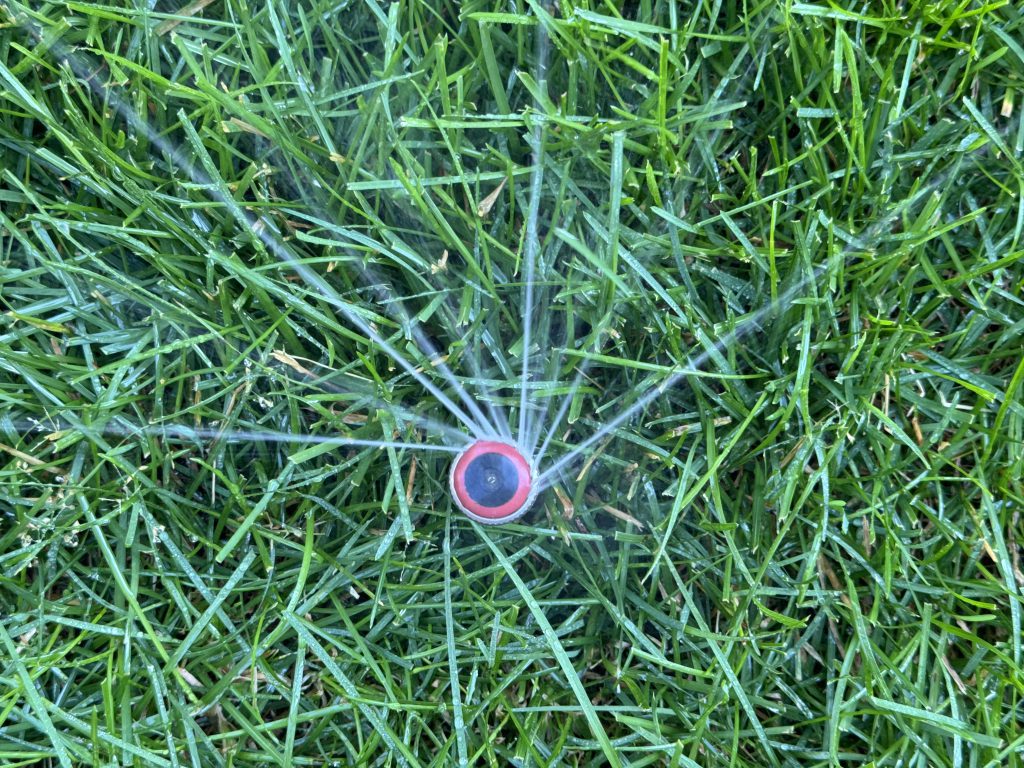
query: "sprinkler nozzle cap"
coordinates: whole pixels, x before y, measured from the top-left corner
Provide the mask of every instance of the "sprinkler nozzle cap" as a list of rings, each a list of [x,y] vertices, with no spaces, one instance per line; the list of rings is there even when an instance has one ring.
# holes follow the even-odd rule
[[[453,464],[450,476],[450,486],[454,502],[465,514],[481,523],[498,524],[515,520],[528,510],[534,498],[534,480],[532,466],[516,446],[501,441],[479,440],[460,453]]]

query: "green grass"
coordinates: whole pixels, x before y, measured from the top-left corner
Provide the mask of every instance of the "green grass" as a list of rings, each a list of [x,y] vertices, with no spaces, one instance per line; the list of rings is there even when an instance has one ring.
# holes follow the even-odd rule
[[[0,764],[74,766],[572,765],[973,767],[1024,766],[1024,564],[1024,12],[1017,2],[673,2],[530,2],[214,0],[207,2],[0,2]],[[526,219],[532,201],[539,210],[542,300],[532,350],[545,372],[529,396],[538,405],[574,395],[545,464],[565,454],[697,355],[707,362],[592,447],[520,523],[483,529],[453,509],[443,453],[161,436],[131,430],[145,424],[433,442],[402,410],[459,425],[345,313],[369,323],[452,394],[392,311],[398,296],[475,394],[518,415]],[[549,78],[539,83],[535,44],[541,27],[551,39]],[[545,145],[538,198],[531,189],[531,132]],[[281,248],[320,278],[328,296],[279,258]]]

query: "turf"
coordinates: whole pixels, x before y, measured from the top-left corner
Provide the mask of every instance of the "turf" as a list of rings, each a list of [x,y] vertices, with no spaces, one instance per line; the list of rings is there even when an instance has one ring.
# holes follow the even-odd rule
[[[1021,525],[1024,483],[1024,12],[1018,2],[883,0],[876,2],[566,2],[243,0],[0,3],[0,764],[7,766],[639,765],[706,766],[1024,766]],[[428,417],[464,429],[371,335],[402,351],[445,396],[457,397],[438,365],[441,354],[478,404],[519,416],[522,356],[531,357],[527,424],[567,403],[544,464],[586,445],[518,524],[483,528],[457,513],[448,496],[446,453],[239,439],[240,431],[446,444],[418,421]],[[538,218],[537,306],[525,304],[531,209]]]

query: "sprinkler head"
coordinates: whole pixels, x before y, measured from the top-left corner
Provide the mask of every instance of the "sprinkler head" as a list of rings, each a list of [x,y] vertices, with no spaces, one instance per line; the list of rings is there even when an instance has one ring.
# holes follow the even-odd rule
[[[458,455],[452,466],[450,477],[450,489],[456,504],[470,518],[485,524],[498,524],[510,522],[518,518],[528,510],[535,497],[534,474],[532,465],[514,444],[479,439]]]

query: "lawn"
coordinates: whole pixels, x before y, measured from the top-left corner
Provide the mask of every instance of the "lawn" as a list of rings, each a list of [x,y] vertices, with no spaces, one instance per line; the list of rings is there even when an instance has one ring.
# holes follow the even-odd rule
[[[1024,7],[1016,0],[699,0],[395,0],[0,1],[0,766],[681,766],[692,768],[1024,766]],[[448,469],[457,450],[494,427],[536,461],[537,500],[522,519],[491,527],[466,518],[452,501]]]

